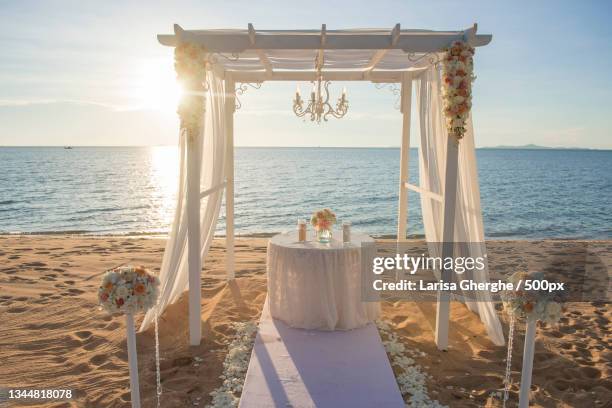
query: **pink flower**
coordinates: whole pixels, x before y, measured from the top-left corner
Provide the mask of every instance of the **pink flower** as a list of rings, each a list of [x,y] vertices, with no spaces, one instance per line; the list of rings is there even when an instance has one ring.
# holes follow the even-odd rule
[[[318,222],[320,223],[318,224],[320,229],[329,229],[330,225],[330,222],[326,220],[322,220]]]
[[[134,288],[134,293],[137,295],[141,295],[145,293],[146,291],[146,289],[144,285],[139,283],[140,284],[136,284]]]

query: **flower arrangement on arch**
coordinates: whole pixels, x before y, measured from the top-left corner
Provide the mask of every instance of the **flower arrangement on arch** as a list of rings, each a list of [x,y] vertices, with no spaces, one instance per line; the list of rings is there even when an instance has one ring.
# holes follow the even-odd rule
[[[446,117],[447,129],[450,135],[453,135],[458,141],[462,138],[467,130],[465,126],[472,106],[472,83],[475,78],[473,74],[473,62],[474,48],[467,43],[462,41],[456,41],[446,50],[446,54],[442,61],[442,68],[443,82],[442,91],[445,104],[444,112]]]
[[[202,93],[205,89],[207,55],[205,49],[199,46],[187,43],[178,45],[175,49],[175,70],[177,74],[177,79],[184,89],[185,93],[182,95],[177,112],[181,121],[181,127],[190,131],[195,131],[200,127],[204,113],[204,100],[203,96],[196,93]]]
[[[336,223],[336,215],[330,209],[327,208],[314,212],[311,218],[311,224],[317,231],[322,230],[331,230],[332,225]]]
[[[98,290],[98,297],[100,305],[103,309],[112,314],[117,313],[134,313],[148,310],[156,304],[158,295],[159,278],[151,274],[142,266],[122,266],[108,271],[104,275],[100,286]]]
[[[517,317],[522,318],[533,318],[551,324],[557,323],[561,317],[563,309],[562,299],[557,293],[546,290],[523,290],[519,289],[506,292],[503,301],[505,310]],[[507,280],[512,283],[515,289],[521,280],[523,288],[526,281],[540,281],[544,282],[544,274],[540,272],[529,273],[525,272],[516,272]]]

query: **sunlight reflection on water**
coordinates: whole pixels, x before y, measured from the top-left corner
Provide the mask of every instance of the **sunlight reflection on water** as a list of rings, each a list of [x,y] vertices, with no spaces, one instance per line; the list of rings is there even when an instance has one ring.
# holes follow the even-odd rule
[[[137,233],[167,233],[173,217],[178,180],[178,150],[176,146],[157,147],[51,148],[0,148],[0,232],[87,232],[97,234]],[[235,193],[236,232],[240,234],[283,231],[294,228],[297,218],[307,218],[313,210],[322,207],[332,207],[341,219],[349,219],[356,229],[375,235],[395,234],[399,163],[399,149],[236,148]],[[498,238],[508,237],[527,238],[562,237],[611,238],[610,219],[612,196],[612,151],[572,151],[478,150],[477,154],[486,236]],[[411,193],[409,197],[409,234],[422,234],[419,196]],[[412,149],[410,160],[410,182],[417,182],[417,151]],[[223,206],[217,233],[224,234],[224,211]]]

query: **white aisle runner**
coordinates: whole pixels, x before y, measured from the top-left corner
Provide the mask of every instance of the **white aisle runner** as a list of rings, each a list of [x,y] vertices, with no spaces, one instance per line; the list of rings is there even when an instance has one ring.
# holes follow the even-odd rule
[[[239,406],[243,408],[260,408],[269,407],[296,408],[315,407],[320,408],[405,407],[396,381],[376,327],[372,324],[360,329],[330,332],[294,329],[270,316],[266,299],[252,353]]]

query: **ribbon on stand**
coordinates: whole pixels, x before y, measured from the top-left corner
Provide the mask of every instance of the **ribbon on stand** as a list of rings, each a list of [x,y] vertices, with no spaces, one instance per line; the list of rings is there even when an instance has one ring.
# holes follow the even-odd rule
[[[161,404],[161,400],[162,390],[161,383],[160,360],[160,355],[159,332],[158,322],[159,314],[158,316],[159,309],[156,305],[155,316],[155,341],[156,375],[156,384],[157,404],[157,408],[160,408]]]
[[[506,361],[506,368],[504,380],[503,408],[506,408],[506,404],[509,397],[509,391],[512,383],[511,376],[511,365],[513,350],[513,341],[515,326],[515,322],[516,322],[514,313],[510,313],[510,317],[508,339],[508,347]]]

